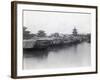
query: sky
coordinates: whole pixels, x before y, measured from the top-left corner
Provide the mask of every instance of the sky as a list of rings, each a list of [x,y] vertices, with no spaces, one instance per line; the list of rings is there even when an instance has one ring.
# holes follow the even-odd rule
[[[42,11],[31,11],[27,10],[29,11],[24,11],[23,16],[23,26],[27,27],[27,30],[31,31],[31,33],[36,33],[40,30],[44,30],[48,35],[54,33],[59,32],[57,33],[67,34],[71,34],[74,27],[76,27],[78,31],[78,33],[90,33],[91,31],[91,14],[87,13],[88,14],[84,13],[78,13],[72,12],[74,13],[70,12],[58,12]]]

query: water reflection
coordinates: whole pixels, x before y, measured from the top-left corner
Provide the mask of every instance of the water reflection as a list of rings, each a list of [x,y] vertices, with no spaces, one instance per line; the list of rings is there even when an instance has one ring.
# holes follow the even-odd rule
[[[48,50],[47,49],[45,50],[35,50],[29,51],[25,50],[23,51],[24,53],[24,58],[30,58],[31,57],[39,59],[44,59],[48,57]]]
[[[23,51],[24,55],[24,69],[34,69],[49,68],[56,68],[71,67],[86,66],[90,66],[91,64],[91,56],[90,52],[91,54],[90,50],[91,52],[90,48],[90,44],[85,42],[84,43],[71,45],[65,46],[57,46],[49,47],[48,49],[40,50],[35,50],[29,51],[25,50]]]

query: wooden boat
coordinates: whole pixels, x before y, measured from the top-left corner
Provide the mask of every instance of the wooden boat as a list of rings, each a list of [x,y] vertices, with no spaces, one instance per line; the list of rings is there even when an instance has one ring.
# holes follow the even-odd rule
[[[50,47],[52,39],[50,38],[37,38],[39,39],[35,39],[23,40],[23,48],[26,49],[41,49],[48,48],[49,45]]]
[[[29,49],[33,48],[36,42],[36,40],[30,39],[26,40],[23,40],[23,48],[25,49]]]

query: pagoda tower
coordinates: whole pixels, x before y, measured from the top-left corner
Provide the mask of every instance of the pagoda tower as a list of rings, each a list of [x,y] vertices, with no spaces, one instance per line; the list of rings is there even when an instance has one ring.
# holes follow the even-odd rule
[[[77,36],[78,33],[76,28],[74,27],[72,34],[75,36]]]

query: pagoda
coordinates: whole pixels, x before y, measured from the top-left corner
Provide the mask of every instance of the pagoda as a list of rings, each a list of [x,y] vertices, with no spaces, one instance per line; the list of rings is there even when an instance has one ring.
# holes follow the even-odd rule
[[[72,34],[75,36],[77,36],[78,33],[76,28],[74,27]]]

